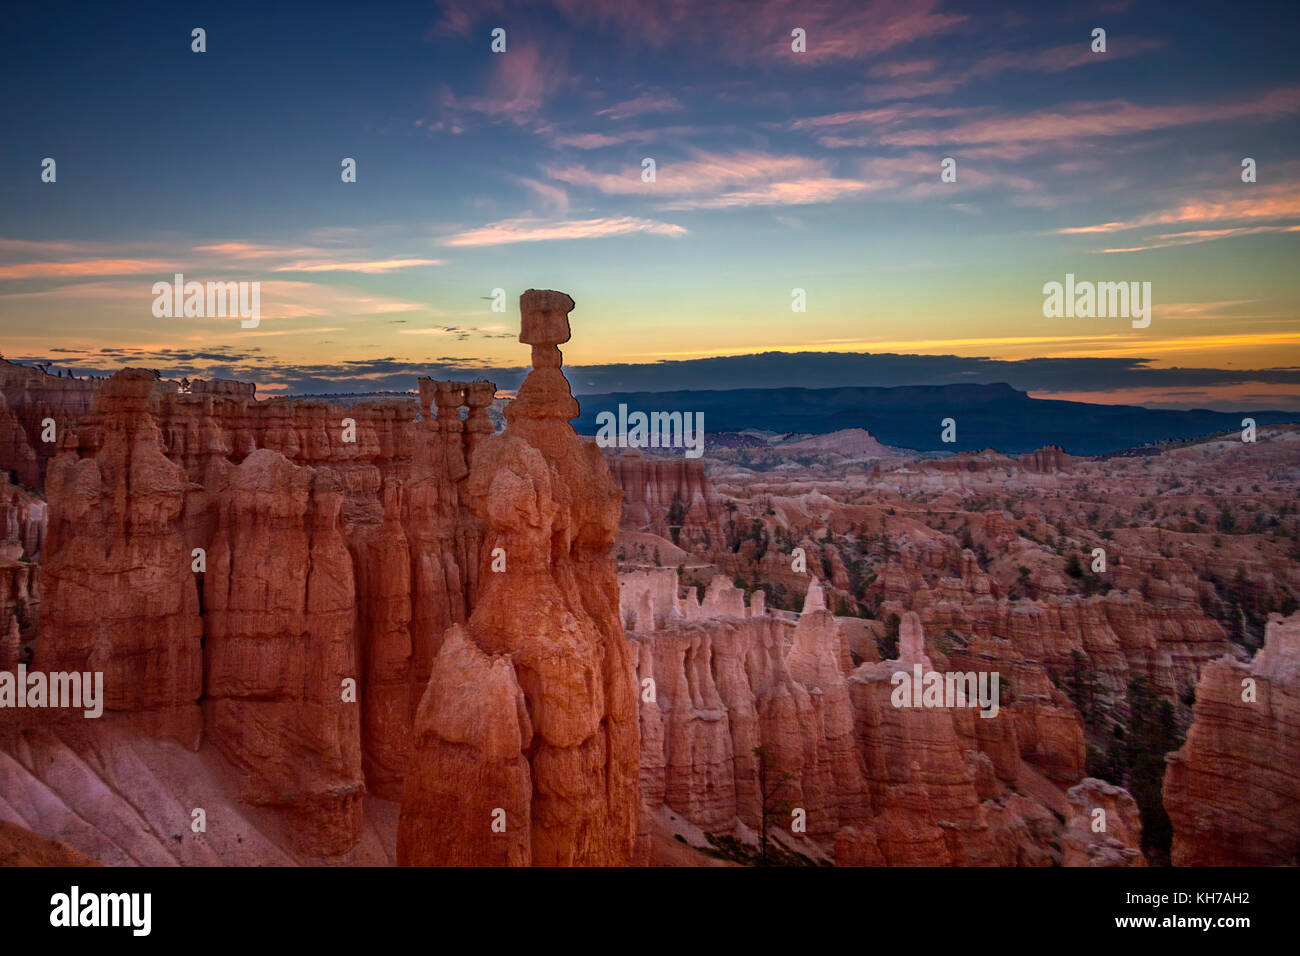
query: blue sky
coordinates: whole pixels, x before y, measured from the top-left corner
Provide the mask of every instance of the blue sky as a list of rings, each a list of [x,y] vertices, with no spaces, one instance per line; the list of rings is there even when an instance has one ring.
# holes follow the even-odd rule
[[[680,361],[689,374],[698,358],[776,351],[903,353],[1010,361],[1107,359],[1089,375],[1061,376],[1058,393],[1097,400],[1300,407],[1300,299],[1295,274],[1300,209],[1295,5],[1087,3],[1081,5],[723,2],[705,3],[578,2],[345,5],[15,4],[0,47],[6,89],[0,162],[0,346],[7,358],[44,359],[87,372],[138,363],[171,374],[232,375],[257,381],[263,393],[405,386],[416,374],[509,369],[527,361],[516,339],[518,293],[529,287],[563,288],[578,301],[566,362],[584,367]],[[251,331],[228,319],[154,319],[150,286],[180,270],[188,279],[261,281],[265,319]],[[1081,278],[1152,282],[1153,324],[1140,331],[1121,319],[1044,319],[1041,287],[1071,271]],[[1195,383],[1170,385],[1172,367],[1232,370]],[[339,181],[342,158],[357,159],[357,183]],[[1257,160],[1258,182],[1241,183],[1240,160]],[[942,158],[957,160],[957,182],[939,182]],[[57,159],[57,182],[40,182],[42,158]],[[207,52],[191,53],[191,28],[206,29]],[[807,312],[791,313],[791,289],[806,289]],[[807,53],[790,50],[791,28],[806,30]],[[493,289],[506,290],[507,313],[489,311]],[[1093,28],[1107,30],[1105,54],[1090,50]],[[506,52],[489,49],[495,27],[506,30]],[[641,181],[643,158],[656,160],[656,182]]]

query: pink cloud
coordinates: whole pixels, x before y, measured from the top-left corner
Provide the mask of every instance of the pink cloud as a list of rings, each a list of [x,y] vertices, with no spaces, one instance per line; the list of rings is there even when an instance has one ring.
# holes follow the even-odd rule
[[[600,171],[581,166],[548,167],[544,171],[549,177],[578,186],[593,188],[607,195],[662,195],[682,196],[716,194],[731,189],[766,187],[806,180],[823,180],[830,177],[826,161],[798,156],[777,156],[758,151],[739,151],[727,154],[715,154],[697,151],[692,159],[680,161],[666,161],[657,166],[655,183],[642,182],[640,165],[613,172]]]
[[[438,97],[443,116],[440,120],[426,124],[430,130],[459,133],[468,128],[467,113],[511,121],[520,125],[534,124],[549,97],[569,81],[565,69],[563,48],[550,49],[544,54],[538,47],[527,45],[518,46],[510,45],[506,53],[493,55],[491,72],[482,95],[459,96],[444,86]]]
[[[661,141],[671,139],[685,139],[702,131],[700,127],[680,125],[650,129],[620,129],[614,132],[570,133],[553,133],[551,141],[554,146],[561,149],[575,148],[585,150],[632,143],[644,143]],[[709,132],[715,130],[703,130]]]
[[[1122,253],[1196,244],[1227,238],[1266,233],[1281,233],[1300,232],[1300,225],[1267,225],[1263,226],[1237,227],[1209,230],[1197,230],[1160,235],[1149,241],[1137,246],[1122,248],[1109,248],[1100,250],[1104,253]]]
[[[1060,142],[1076,139],[1136,134],[1186,125],[1244,119],[1271,119],[1300,112],[1300,88],[1281,88],[1251,100],[1212,104],[1195,103],[1164,106],[1142,106],[1123,101],[1087,102],[1020,116],[980,119],[939,130],[905,129],[882,133],[880,141],[886,145],[903,146],[930,146],[950,143],[993,144],[1041,142]]]
[[[511,176],[511,178],[535,193],[545,207],[563,212],[568,209],[568,194],[561,188],[532,178],[520,176]]]
[[[320,272],[343,271],[358,272],[366,274],[384,274],[398,269],[442,265],[446,260],[434,259],[390,259],[366,261],[338,262],[301,261],[278,266],[270,271],[276,272],[297,271],[304,272]]]
[[[604,116],[614,120],[619,120],[650,113],[672,112],[683,108],[682,104],[674,97],[669,94],[645,94],[635,98],[618,103],[596,112],[596,116]]]
[[[932,59],[910,59],[905,60],[881,63],[872,66],[868,71],[870,75],[894,78],[934,72],[938,62]]]
[[[1156,38],[1134,37],[1117,38],[1109,45],[1106,54],[1093,54],[1089,38],[1085,36],[1078,41],[1031,53],[1020,51],[1008,51],[992,54],[977,61],[966,71],[967,78],[981,78],[1009,71],[1022,71],[1056,73],[1083,66],[1100,66],[1115,59],[1140,55],[1164,47],[1164,41]]]
[[[671,210],[712,209],[767,205],[802,205],[829,202],[864,192],[872,188],[869,184],[853,180],[825,177],[772,183],[750,188],[730,190],[718,196],[680,199],[665,203],[662,208]]]
[[[647,131],[639,132],[625,132],[617,134],[587,133],[565,134],[556,138],[555,145],[562,147],[567,147],[581,149],[596,149],[627,142],[646,141],[652,134]]]
[[[104,250],[106,244],[75,241],[0,239],[0,254],[47,256],[63,254],[84,255],[93,255]]]
[[[874,160],[864,164],[864,178],[837,177],[827,160],[798,156],[779,156],[751,150],[720,154],[696,151],[690,159],[659,164],[655,183],[642,182],[639,165],[612,172],[583,166],[549,167],[543,171],[552,178],[576,186],[594,189],[606,195],[633,195],[659,198],[662,210],[710,209],[770,205],[805,205],[833,201],[903,184],[907,172],[915,174],[914,183],[922,176],[936,175],[933,157],[922,155]]]
[[[795,65],[833,59],[857,59],[878,54],[915,41],[947,32],[965,19],[961,14],[939,12],[940,0],[827,0],[813,5],[794,0],[711,0],[707,3],[663,2],[659,0],[558,0],[554,5],[570,23],[606,36],[612,35],[624,45],[659,49],[690,44],[736,63],[783,59]],[[520,3],[503,0],[453,0],[445,5],[440,30],[468,35],[472,25],[519,10]],[[795,55],[791,50],[791,30],[799,26],[807,33],[807,53]]]
[[[241,241],[226,241],[217,243],[194,246],[194,251],[211,253],[225,257],[242,261],[247,260],[278,259],[288,256],[300,256],[317,254],[324,251],[314,247],[290,247],[258,244]]]
[[[618,217],[568,221],[543,220],[532,218],[519,218],[501,221],[456,234],[444,240],[446,245],[465,247],[498,245],[522,242],[602,238],[621,235],[642,234],[676,237],[687,235],[687,230],[677,225],[634,217]]]
[[[1063,234],[1085,234],[1118,232],[1153,225],[1163,225],[1190,222],[1208,222],[1259,219],[1294,218],[1300,217],[1300,194],[1289,184],[1271,187],[1244,186],[1250,194],[1243,196],[1230,196],[1221,192],[1215,198],[1192,200],[1172,208],[1145,214],[1128,220],[1114,221],[1088,226],[1066,228],[1058,231]]]

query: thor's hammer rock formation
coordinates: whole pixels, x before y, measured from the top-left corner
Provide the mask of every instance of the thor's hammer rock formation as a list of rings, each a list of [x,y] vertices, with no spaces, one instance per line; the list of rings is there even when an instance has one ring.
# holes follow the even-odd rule
[[[469,496],[484,527],[478,599],[467,624],[451,626],[444,635],[416,716],[398,834],[398,863],[409,865],[617,865],[631,862],[637,831],[638,726],[632,667],[619,615],[619,589],[612,551],[622,500],[598,448],[580,441],[568,422],[580,412],[561,369],[560,345],[569,339],[572,299],[561,292],[530,290],[521,295],[521,341],[532,346],[532,369],[506,413],[508,431],[475,444],[470,459]]]

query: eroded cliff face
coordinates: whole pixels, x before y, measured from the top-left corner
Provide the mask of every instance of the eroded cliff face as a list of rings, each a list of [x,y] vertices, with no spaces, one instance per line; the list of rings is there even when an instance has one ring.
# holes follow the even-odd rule
[[[7,475],[0,475],[0,670],[13,670],[17,664],[26,660],[30,652],[30,642],[35,639],[41,599],[40,559],[47,529],[47,510],[44,502],[32,493],[9,483]]]
[[[1199,866],[1247,865],[1252,866],[1300,865],[1300,613],[1286,619],[1274,616],[1267,624],[1264,647],[1249,664],[1227,656],[1206,666],[1196,690],[1194,720],[1182,748],[1168,757],[1163,789],[1165,807],[1173,827],[1172,862],[1176,865]]]
[[[630,530],[654,534],[688,550],[704,553],[725,547],[725,534],[723,528],[724,504],[708,477],[701,461],[684,458],[647,458],[634,448],[607,454],[610,468],[616,485],[624,494],[621,517],[621,525]]]
[[[251,384],[198,381],[183,389],[144,370],[126,370],[89,388],[29,369],[14,374],[52,389],[93,393],[94,406],[62,421],[48,476],[49,516],[38,499],[7,484],[0,487],[5,550],[0,560],[0,662],[12,666],[34,651],[33,669],[104,671],[105,718],[61,727],[57,740],[81,759],[101,740],[136,733],[219,755],[233,799],[277,815],[283,852],[301,860],[357,861],[375,857],[361,846],[380,806],[365,799],[401,800],[417,738],[427,751],[431,728],[459,721],[452,674],[475,671],[476,655],[510,655],[511,676],[523,693],[515,755],[522,760],[524,804],[484,791],[483,799],[507,804],[510,836],[523,833],[524,863],[627,863],[636,831],[637,732],[630,660],[619,621],[612,544],[621,499],[597,450],[578,441],[566,421],[577,414],[552,341],[558,315],[525,329],[538,367],[513,405],[511,436],[491,440],[492,383],[419,382],[419,399],[344,407],[316,401],[256,400]],[[24,733],[53,719],[6,709],[0,728]],[[491,862],[498,842],[457,848],[461,862]],[[488,572],[495,549],[508,556],[500,574]],[[459,625],[462,636],[441,659],[445,639]],[[431,810],[414,801],[412,819]],[[472,618],[485,595],[491,607]]]
[[[17,482],[29,490],[41,491],[47,465],[57,452],[59,437],[65,429],[90,410],[95,396],[106,380],[101,378],[73,378],[50,374],[42,369],[19,365],[0,359],[0,470],[13,473]]]
[[[358,676],[355,635],[356,597],[354,573],[341,522],[343,493],[334,474],[294,465],[278,453],[261,448],[228,472],[228,483],[216,497],[217,529],[210,547],[204,582],[204,729],[208,738],[243,773],[245,801],[286,808],[299,822],[292,830],[302,850],[321,855],[339,854],[355,844],[361,831],[361,720],[356,693],[346,696],[344,682]]]
[[[147,408],[155,376],[142,370],[127,370],[111,378],[99,393],[107,437],[92,458],[63,453],[50,464],[47,480],[49,531],[42,572],[44,592],[38,638],[34,644],[33,668],[43,671],[104,672],[104,710],[128,716],[151,732],[172,735],[195,746],[200,728],[198,700],[202,691],[201,624],[198,592],[185,536],[183,514],[188,489],[183,470],[162,453],[159,431]]]
[[[485,530],[478,599],[466,626],[449,628],[438,651],[416,721],[411,770],[406,780],[398,838],[398,861],[405,864],[615,865],[631,863],[637,831],[638,733],[630,657],[619,618],[618,589],[611,549],[617,529],[620,498],[598,449],[580,442],[567,422],[579,413],[561,369],[558,345],[568,340],[571,299],[561,293],[528,291],[521,297],[522,341],[533,346],[533,368],[507,411],[507,433],[483,440],[473,449],[468,492]]]
[[[747,608],[742,591],[715,578],[702,605],[677,595],[676,571],[649,568],[620,574],[620,591],[641,694],[641,795],[647,807],[679,815],[708,833],[747,838],[760,827],[762,812],[757,747],[769,763],[769,805],[783,808],[768,824],[781,830],[781,842],[814,858],[832,855],[838,865],[1099,865],[1142,865],[1136,809],[1125,790],[1095,781],[1106,800],[1085,787],[1068,799],[1056,778],[1075,784],[1081,780],[1084,743],[1079,716],[1052,686],[1041,667],[1023,662],[1006,640],[977,639],[946,657],[929,654],[920,616],[910,611],[902,618],[898,659],[850,665],[842,625],[825,609],[823,590],[813,577],[799,617],[769,615],[757,592]],[[911,674],[916,664],[926,671],[999,671],[1020,689],[989,718],[963,706],[899,706],[894,697],[896,673]],[[1103,805],[1115,821],[1101,851],[1088,848],[1102,838],[1082,843],[1063,861],[1067,809],[1077,801],[1079,814]],[[787,807],[804,811],[807,828],[794,837]]]

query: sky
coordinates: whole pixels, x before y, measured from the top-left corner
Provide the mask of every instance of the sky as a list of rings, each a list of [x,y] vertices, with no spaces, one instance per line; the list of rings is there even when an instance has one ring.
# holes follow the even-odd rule
[[[446,4],[9,4],[0,57],[0,353],[92,374],[136,364],[178,376],[252,379],[262,395],[412,388],[415,376],[485,377],[514,388],[529,354],[518,342],[518,294],[529,287],[563,289],[577,301],[565,357],[576,390],[1006,381],[1045,397],[1191,407],[1300,409],[1300,69],[1293,45],[1300,14],[1295,4],[952,4],[914,0],[802,3],[783,0],[561,0],[554,2],[459,0]],[[155,317],[153,285],[180,272],[187,280],[260,282],[261,320],[254,329],[231,317]],[[1151,283],[1151,325],[1135,329],[1128,317],[1044,317],[1044,283],[1077,280]],[[356,160],[356,182],[341,181],[343,159]],[[956,182],[940,181],[943,160],[955,160]],[[205,30],[206,52],[193,52],[192,29]],[[1255,183],[1241,181],[1245,157],[1255,160]],[[55,182],[42,181],[44,159],[55,159]],[[1105,29],[1105,52],[1093,52],[1095,28]],[[806,311],[793,312],[794,289],[803,289]]]

